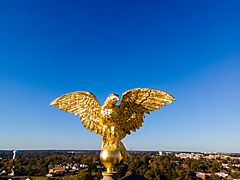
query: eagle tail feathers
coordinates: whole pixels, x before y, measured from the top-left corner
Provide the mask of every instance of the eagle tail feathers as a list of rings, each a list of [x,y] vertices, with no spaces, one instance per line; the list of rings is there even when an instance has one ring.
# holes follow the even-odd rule
[[[130,156],[125,147],[121,141],[119,141],[118,147],[122,155],[123,159],[123,161],[126,161]]]

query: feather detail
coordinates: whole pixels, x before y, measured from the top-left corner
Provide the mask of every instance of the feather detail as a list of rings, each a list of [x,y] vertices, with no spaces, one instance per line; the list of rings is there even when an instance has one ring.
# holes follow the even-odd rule
[[[55,106],[61,110],[72,113],[77,116],[79,116],[84,126],[84,127],[97,134],[101,135],[102,130],[102,122],[101,115],[100,110],[101,112],[101,107],[96,98],[95,95],[89,92],[82,92],[78,91],[80,92],[72,92],[64,95],[54,100],[50,103],[50,105]]]

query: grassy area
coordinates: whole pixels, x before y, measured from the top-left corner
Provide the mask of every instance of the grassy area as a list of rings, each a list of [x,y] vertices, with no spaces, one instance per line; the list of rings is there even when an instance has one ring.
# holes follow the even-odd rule
[[[44,176],[32,176],[30,177],[34,180],[45,180],[50,179],[48,177]]]
[[[56,177],[52,177],[38,176],[32,176],[30,177],[34,180],[77,180],[78,179],[77,176],[71,175],[69,176]]]

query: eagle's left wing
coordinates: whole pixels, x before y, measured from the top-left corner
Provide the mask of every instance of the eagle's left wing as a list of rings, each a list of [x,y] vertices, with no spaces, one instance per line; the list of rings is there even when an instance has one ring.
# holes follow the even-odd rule
[[[123,92],[121,103],[119,107],[120,109],[120,121],[121,126],[126,134],[130,134],[132,132],[130,131],[135,131],[141,127],[143,122],[144,116],[145,113],[149,113],[149,112],[160,108],[168,104],[172,103],[172,101],[176,99],[175,98],[169,94],[163,91],[147,88],[138,88],[130,90],[129,90],[124,93]]]

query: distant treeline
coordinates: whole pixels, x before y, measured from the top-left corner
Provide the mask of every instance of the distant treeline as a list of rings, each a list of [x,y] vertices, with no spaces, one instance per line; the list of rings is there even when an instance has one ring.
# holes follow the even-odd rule
[[[227,173],[233,178],[240,178],[240,169],[231,164],[240,164],[240,160],[234,160],[234,162],[230,160],[218,160],[202,158],[198,159],[192,159],[188,158],[182,159],[176,156],[172,153],[161,156],[155,151],[149,151],[145,152],[139,151],[130,151],[131,157],[125,162],[121,162],[116,168],[120,177],[134,173],[142,175],[148,179],[197,179],[195,172],[202,172],[210,174],[206,179],[221,179],[214,173],[221,172]],[[88,164],[87,168],[76,171],[70,171],[63,175],[73,175],[77,177],[77,179],[101,179],[104,168],[100,163],[99,156],[100,151],[89,151],[81,150],[83,151],[71,150],[19,150],[14,161],[12,158],[13,154],[12,151],[0,151],[0,172],[6,171],[6,174],[10,173],[13,166],[15,166],[15,175],[20,176],[46,176],[50,168],[52,168],[58,165],[65,166],[69,164],[79,163]],[[221,165],[228,162],[230,169],[226,169]]]

